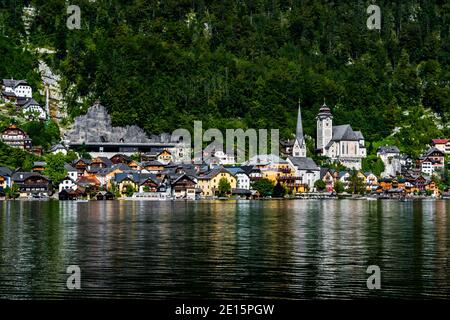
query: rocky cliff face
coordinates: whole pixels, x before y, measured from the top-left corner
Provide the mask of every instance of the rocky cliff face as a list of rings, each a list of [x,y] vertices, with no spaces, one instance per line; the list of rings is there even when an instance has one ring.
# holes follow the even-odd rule
[[[153,135],[149,138],[141,128],[135,125],[123,127],[113,127],[112,125],[111,118],[105,107],[97,103],[88,109],[87,113],[76,118],[72,126],[65,132],[65,140],[71,143],[81,143],[112,142],[121,143],[119,142],[142,143],[169,142],[171,135],[169,134]]]

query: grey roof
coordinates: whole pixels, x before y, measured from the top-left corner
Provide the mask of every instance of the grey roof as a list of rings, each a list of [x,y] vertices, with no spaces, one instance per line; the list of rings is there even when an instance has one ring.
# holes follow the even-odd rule
[[[247,176],[247,173],[240,167],[227,167],[226,170],[230,172],[232,175],[241,174],[246,174]]]
[[[27,99],[27,100],[23,106],[24,109],[30,107],[28,106],[35,105],[40,106],[38,102],[37,102],[32,98],[31,98]]]
[[[28,85],[29,87],[29,84],[24,80],[5,79],[4,79],[3,80],[3,85],[6,87],[10,87],[15,88],[20,85]]]
[[[160,162],[156,160],[150,160],[152,161],[148,161],[142,162],[142,166],[163,166],[165,165]]]
[[[34,162],[33,163],[33,167],[38,166],[46,166],[46,162],[40,161],[36,161]]]
[[[377,149],[377,153],[383,153],[381,154],[392,153],[400,153],[400,151],[397,146],[381,146]]]
[[[320,179],[322,179],[327,173],[328,171],[329,173],[329,168],[321,167],[320,170]]]
[[[50,152],[52,152],[62,149],[66,150],[66,148],[61,144],[55,144],[57,145],[53,145],[50,150]]]
[[[3,176],[12,176],[13,172],[10,168],[6,167],[0,167],[0,175]]]
[[[346,124],[346,125],[333,126],[333,136],[332,140],[337,141],[345,140],[346,141],[355,141],[359,140],[363,138],[361,133],[357,134],[353,130],[350,125]]]
[[[80,159],[75,159],[72,163],[72,165],[75,165],[77,162],[82,161],[87,164],[89,164],[87,165],[91,164],[92,161],[88,159],[82,158],[78,158]]]
[[[49,180],[49,178],[38,173],[32,172],[15,172],[12,177],[13,181],[17,183],[23,182],[25,180],[30,177],[39,177]]]
[[[111,160],[109,158],[105,157],[95,157],[97,158],[93,159],[94,160],[98,159],[108,167],[111,167],[113,164]],[[90,162],[92,163],[94,161]]]
[[[308,157],[288,157],[288,158],[293,164],[295,166],[300,170],[312,170],[316,171],[320,170],[320,169],[314,161],[314,160]]]
[[[426,157],[431,155],[431,154],[435,152],[440,152],[438,153],[444,154],[443,152],[435,147],[430,148],[427,152],[426,152],[424,156]]]
[[[134,182],[139,183],[140,181],[140,174],[138,173],[117,173],[114,178],[114,181],[118,183],[119,183],[125,180],[125,179],[129,179]]]
[[[70,164],[66,163],[64,166],[65,170],[69,172],[77,172],[77,169],[76,169],[72,166]]]

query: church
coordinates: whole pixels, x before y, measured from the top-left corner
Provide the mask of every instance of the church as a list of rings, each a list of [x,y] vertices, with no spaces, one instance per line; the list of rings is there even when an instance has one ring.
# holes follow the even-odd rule
[[[366,149],[363,134],[359,131],[354,131],[349,124],[333,126],[333,117],[330,108],[325,104],[321,107],[317,116],[317,138],[316,142],[317,146],[316,151],[320,154],[331,159],[336,162],[339,162],[347,168],[359,170],[362,168],[362,159],[366,157]]]
[[[361,170],[362,166],[362,159],[366,157],[366,149],[363,134],[359,131],[354,131],[349,124],[333,126],[333,117],[330,109],[325,103],[320,109],[316,118],[317,122],[317,127],[316,152],[319,154],[329,158],[335,162],[339,162],[346,167],[352,169]],[[299,106],[295,139],[290,154],[295,158],[306,158],[306,145],[303,133],[301,110],[300,103]]]

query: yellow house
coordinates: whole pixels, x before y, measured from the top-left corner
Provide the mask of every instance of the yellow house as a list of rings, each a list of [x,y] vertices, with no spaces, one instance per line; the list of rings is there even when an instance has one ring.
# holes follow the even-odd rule
[[[203,175],[198,176],[198,182],[197,187],[201,189],[203,196],[213,196],[218,194],[219,188],[219,182],[223,177],[230,183],[231,189],[235,189],[237,184],[236,177],[222,167],[220,168],[214,169]]]
[[[275,162],[268,165],[266,167],[261,169],[262,174],[263,178],[265,178],[270,180],[276,184],[277,182],[278,181],[288,177],[293,177],[295,172],[291,167],[287,161],[282,161],[275,163]]]

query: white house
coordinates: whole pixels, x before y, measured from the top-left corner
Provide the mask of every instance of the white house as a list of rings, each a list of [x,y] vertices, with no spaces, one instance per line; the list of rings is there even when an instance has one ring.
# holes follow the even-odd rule
[[[248,174],[241,168],[237,167],[233,167],[229,168],[226,168],[226,170],[236,177],[236,183],[237,181],[236,187],[237,189],[241,189],[250,190],[250,178]]]
[[[40,120],[44,120],[48,117],[45,111],[34,99],[30,98],[25,103],[22,107],[22,111],[26,118],[36,118]]]
[[[4,79],[3,80],[3,90],[4,92],[9,94],[13,93],[14,94],[16,98],[20,99],[21,98],[32,98],[32,89],[30,85],[24,80]]]
[[[72,190],[76,190],[77,186],[75,181],[71,178],[70,177],[66,177],[60,182],[59,187],[59,192],[61,192],[63,190],[67,190],[71,189]]]
[[[67,172],[67,176],[74,181],[76,181],[78,178],[78,170],[73,167],[69,164],[65,164],[64,167]]]
[[[320,168],[311,158],[307,157],[287,157],[287,161],[291,167],[295,170],[295,176],[301,178],[301,183],[307,185],[310,190],[314,190],[314,185],[316,181],[320,180]]]
[[[366,157],[365,139],[360,131],[354,131],[351,126],[347,124],[345,125],[333,126],[333,117],[330,109],[324,104],[319,111],[317,117],[317,149],[322,155],[339,162],[348,168],[353,168],[357,170],[360,170],[362,166],[362,159]]]
[[[57,145],[52,146],[50,150],[50,153],[55,154],[62,153],[60,154],[67,155],[67,150],[64,146],[60,144],[55,144]]]

